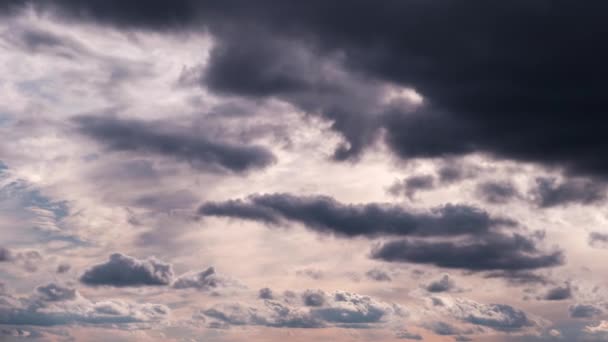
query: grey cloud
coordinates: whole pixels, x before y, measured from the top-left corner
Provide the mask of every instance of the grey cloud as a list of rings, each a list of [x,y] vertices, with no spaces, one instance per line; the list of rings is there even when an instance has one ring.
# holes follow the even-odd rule
[[[212,171],[244,172],[252,169],[263,168],[275,162],[275,157],[270,151],[262,147],[253,145],[242,146],[220,141],[215,141],[202,136],[184,132],[171,131],[166,129],[167,124],[144,122],[132,120],[123,120],[109,117],[93,116],[82,116],[73,118],[79,132],[100,142],[112,151],[127,151],[161,155],[175,158],[181,161],[187,161],[194,167]]]
[[[48,301],[63,301],[76,299],[77,294],[76,289],[59,285],[54,283],[51,283],[46,285],[37,287],[36,290],[43,300]]]
[[[524,328],[536,325],[534,321],[529,318],[527,314],[523,311],[504,304],[483,304],[471,300],[460,298],[454,299],[444,299],[444,306],[441,307],[455,318],[471,324],[487,327],[499,331],[503,331],[507,332],[520,330]]]
[[[371,256],[376,259],[393,262],[408,262],[435,265],[441,267],[466,269],[475,271],[492,270],[505,270],[512,271],[536,269],[561,265],[564,261],[564,257],[561,251],[546,252],[539,249],[535,240],[518,234],[509,235],[497,234],[490,234],[482,237],[472,238],[464,241],[432,242],[413,240],[400,240],[390,241],[376,246],[372,252]]]
[[[309,306],[299,306],[297,302],[291,301],[291,296],[283,301],[267,299],[263,300],[263,306],[248,306],[236,303],[227,304],[223,302],[201,312],[210,318],[229,325],[254,325],[274,327],[303,328],[320,328],[330,326],[337,326],[345,328],[363,328],[369,325],[382,323],[394,315],[403,315],[402,310],[398,306],[378,301],[370,297],[352,293],[340,291],[328,296],[321,305]]]
[[[71,265],[70,265],[66,263],[62,263],[57,266],[56,273],[62,274],[67,272],[71,269]]]
[[[510,182],[505,181],[501,182],[493,181],[485,182],[478,185],[476,191],[479,196],[485,201],[489,203],[496,204],[504,204],[519,196],[519,193],[516,187]]]
[[[321,270],[308,268],[307,269],[297,270],[296,273],[297,276],[301,276],[310,278],[315,280],[319,280],[323,278],[324,274]]]
[[[596,232],[591,232],[589,235],[588,242],[591,247],[597,248],[601,248],[603,249],[608,248],[608,234]]]
[[[484,233],[497,226],[515,226],[515,221],[490,216],[487,212],[470,206],[450,204],[432,209],[430,212],[415,212],[394,205],[373,203],[361,205],[343,204],[327,196],[296,196],[288,194],[251,195],[245,200],[232,200],[224,202],[211,202],[203,204],[199,209],[199,213],[205,216],[233,217],[264,222],[271,224],[278,224],[284,221],[298,222],[315,231],[349,237],[362,236],[374,237],[383,235],[448,236]]]
[[[592,318],[599,315],[603,313],[602,309],[594,305],[590,304],[577,304],[569,306],[569,311],[570,317],[575,318]]]
[[[570,299],[572,296],[572,292],[571,288],[569,284],[568,284],[564,286],[560,286],[553,288],[549,289],[546,294],[541,299],[554,301],[561,300]]]
[[[569,179],[559,182],[554,178],[536,178],[536,186],[531,192],[536,203],[542,208],[546,208],[570,204],[590,204],[599,202],[605,200],[607,191],[606,186],[602,183],[591,180],[579,179]]]
[[[419,341],[423,340],[423,337],[419,334],[412,333],[405,330],[397,333],[396,332],[396,337],[400,339],[414,340]]]
[[[316,307],[323,306],[325,302],[325,296],[326,296],[324,292],[320,290],[307,290],[302,294],[302,298],[304,305],[312,307]]]
[[[292,2],[261,1],[254,4],[240,0],[222,2],[182,0],[170,4],[154,1],[143,7],[135,0],[117,2],[58,0],[36,1],[38,11],[73,20],[89,21],[129,29],[144,29],[166,32],[183,31],[210,32],[216,42],[201,80],[204,86],[222,94],[261,98],[278,97],[310,113],[320,114],[333,124],[332,128],[342,134],[348,142],[335,153],[338,160],[355,155],[374,142],[378,131],[384,128],[387,145],[401,158],[433,158],[482,152],[494,156],[562,167],[569,172],[605,176],[608,164],[596,158],[607,153],[604,135],[606,102],[603,96],[603,81],[597,77],[606,71],[606,53],[588,33],[605,31],[605,2],[598,1],[582,4],[564,1],[549,6],[522,0],[505,2],[496,6],[480,0],[461,2],[412,1],[349,2],[347,6],[322,1]],[[385,93],[367,85],[374,82],[415,88],[425,98],[424,105],[415,113],[381,104]],[[334,59],[335,68],[352,77],[359,77],[356,88],[352,82],[327,81],[328,68],[318,67],[323,59]],[[0,9],[10,13],[30,2],[9,0]],[[371,90],[361,102],[380,104],[359,106],[360,89]],[[565,16],[570,18],[569,25],[562,25]],[[339,95],[328,95],[328,88]]]
[[[370,279],[380,282],[388,282],[392,281],[392,278],[386,271],[376,268],[369,270],[364,274]]]
[[[263,288],[259,290],[259,292],[258,297],[261,299],[274,299],[274,296],[272,290],[269,288]]]
[[[230,287],[236,288],[242,286],[239,282],[222,275],[217,274],[213,267],[210,267],[205,270],[197,273],[190,273],[179,276],[173,283],[172,287],[176,289],[182,289],[193,288],[202,291],[216,291]]]
[[[169,313],[169,309],[163,305],[143,303],[141,304],[112,299],[95,302],[81,296],[76,292],[72,295],[72,291],[67,289],[59,290],[57,286],[50,285],[38,287],[37,295],[29,297],[21,298],[6,294],[0,294],[0,324],[13,325],[46,326],[57,326],[77,324],[93,324],[98,325],[129,324],[135,327],[137,323],[156,322],[166,319]]]
[[[119,253],[113,253],[107,262],[93,266],[84,272],[80,279],[80,281],[88,285],[104,285],[121,287],[128,286],[153,286],[166,285],[170,284],[173,278],[173,271],[171,265],[152,258],[145,260],[141,260]]]
[[[389,188],[389,193],[396,195],[404,195],[411,200],[413,200],[416,193],[420,191],[431,190],[435,187],[435,178],[431,175],[415,175],[407,178],[400,182],[397,182]]]
[[[447,274],[442,276],[439,280],[434,281],[425,286],[425,289],[429,292],[435,293],[442,292],[448,292],[453,290],[456,289],[456,284]]]
[[[12,260],[12,254],[10,250],[4,247],[0,247],[0,262],[7,262]]]
[[[456,335],[462,333],[461,330],[450,324],[442,321],[434,321],[436,322],[432,322],[425,324],[425,327],[430,330],[434,333],[438,335],[446,336],[447,335]]]

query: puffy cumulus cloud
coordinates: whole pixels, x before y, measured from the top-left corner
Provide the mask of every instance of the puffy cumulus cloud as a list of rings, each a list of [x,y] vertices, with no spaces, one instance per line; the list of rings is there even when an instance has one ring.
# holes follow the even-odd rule
[[[249,306],[237,303],[221,303],[201,311],[203,315],[223,324],[234,325],[257,325],[275,327],[318,328],[332,326],[338,326],[346,328],[364,328],[374,324],[386,323],[395,317],[405,316],[403,309],[398,305],[378,301],[370,297],[348,292],[339,291],[332,294],[327,294],[319,290],[302,293],[301,302],[294,302],[291,296],[283,296],[283,298],[263,299],[263,305]],[[323,302],[315,301],[313,306],[309,301],[311,294],[323,296]]]
[[[92,301],[83,297],[74,289],[52,283],[38,287],[35,294],[28,297],[18,297],[6,293],[0,294],[0,324],[13,325],[48,326],[58,326],[74,324],[91,324],[100,325],[133,324],[163,321],[168,317],[170,311],[165,305],[144,303],[142,304],[113,299],[100,301]]]
[[[434,293],[445,292],[449,292],[457,289],[456,283],[450,277],[447,273],[439,279],[431,282],[424,287],[429,292]]]
[[[479,197],[486,202],[493,204],[504,204],[519,196],[520,195],[516,187],[510,182],[505,181],[501,182],[497,181],[489,181],[478,184],[476,191]]]
[[[497,226],[515,226],[515,222],[506,218],[493,217],[485,211],[471,206],[450,204],[435,208],[428,212],[419,212],[394,205],[377,203],[361,204],[343,204],[328,196],[298,196],[287,194],[250,195],[246,200],[232,200],[224,202],[211,202],[203,204],[199,210],[200,215],[209,216],[231,217],[258,221],[273,224],[289,221],[300,223],[315,231],[349,237],[362,236],[372,237],[385,235],[444,236],[483,233]]]
[[[535,236],[529,237],[518,234],[490,234],[466,239],[462,241],[443,241],[433,242],[409,239],[389,241],[376,246],[370,255],[376,259],[393,262],[408,262],[434,265],[446,268],[457,268],[478,271],[503,270],[510,271],[529,270],[557,266],[563,264],[564,260],[563,252],[558,250],[554,251],[544,251],[537,246],[538,241]]]
[[[537,322],[530,318],[524,311],[517,309],[505,304],[484,304],[476,302],[472,300],[461,298],[455,298],[441,297],[442,306],[435,306],[452,317],[461,321],[478,326],[485,327],[498,331],[510,332],[517,331],[536,326]]]
[[[568,310],[571,318],[592,318],[601,315],[604,311],[599,307],[592,304],[576,304],[570,306]]]
[[[203,271],[194,273],[188,273],[180,276],[173,281],[172,287],[176,289],[186,289],[191,288],[203,291],[215,292],[227,288],[241,288],[244,286],[236,280],[222,275],[217,274],[213,267],[210,267]]]
[[[424,327],[429,330],[438,335],[445,336],[453,335],[457,335],[463,333],[463,331],[457,327],[449,323],[441,321],[435,321],[424,324]]]
[[[120,287],[129,286],[152,286],[169,285],[173,279],[173,271],[171,265],[153,258],[145,260],[141,260],[119,253],[115,253],[110,256],[108,261],[104,263],[95,265],[86,270],[80,278],[80,281],[88,285],[103,285]]]
[[[540,207],[545,208],[571,204],[581,204],[583,205],[595,203],[605,200],[608,190],[605,184],[593,180],[576,178],[564,180],[560,182],[554,178],[538,178],[536,181],[536,187],[530,190],[534,200]]]
[[[197,134],[181,131],[172,131],[167,129],[168,123],[154,123],[97,116],[81,116],[74,119],[78,131],[85,135],[89,136],[107,146],[110,150],[119,151],[127,151],[162,155],[176,158],[182,161],[188,161],[193,167],[214,171],[244,172],[250,169],[261,168],[272,164],[275,160],[274,155],[268,150],[259,146],[240,146],[230,143],[216,141]]]

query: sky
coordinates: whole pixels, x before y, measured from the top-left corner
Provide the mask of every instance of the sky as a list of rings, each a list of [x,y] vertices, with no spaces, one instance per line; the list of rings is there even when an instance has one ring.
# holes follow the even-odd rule
[[[601,34],[608,32],[606,1],[528,0],[275,1],[155,0],[2,0],[0,6],[0,341],[437,341],[608,341],[608,266],[602,262],[608,255],[608,149],[605,84],[608,50]]]

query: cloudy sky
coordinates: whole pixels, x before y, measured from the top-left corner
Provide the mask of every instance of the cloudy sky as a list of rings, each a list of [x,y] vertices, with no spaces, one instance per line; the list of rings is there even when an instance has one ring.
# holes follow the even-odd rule
[[[275,1],[215,0],[140,1],[2,0],[0,10],[0,341],[85,341],[608,341],[608,220],[607,212],[608,151],[606,82],[608,53],[602,34],[608,32],[606,1],[528,0]]]

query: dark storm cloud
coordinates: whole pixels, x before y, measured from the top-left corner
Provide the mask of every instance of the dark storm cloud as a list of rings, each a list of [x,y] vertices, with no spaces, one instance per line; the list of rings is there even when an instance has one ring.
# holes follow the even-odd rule
[[[600,248],[604,249],[608,248],[608,234],[596,232],[591,232],[589,235],[588,242],[591,247],[596,248]]]
[[[104,285],[120,287],[131,286],[157,286],[170,284],[173,278],[173,273],[171,265],[152,258],[145,260],[139,260],[130,256],[118,253],[113,253],[107,262],[93,266],[84,272],[84,274],[80,277],[80,281],[88,285]]]
[[[603,176],[608,173],[608,163],[597,156],[606,155],[608,145],[603,131],[607,106],[602,75],[606,73],[608,50],[600,43],[597,33],[606,31],[608,25],[602,15],[608,8],[604,1],[506,1],[496,4],[481,0],[465,1],[354,1],[344,2],[308,1],[304,2],[248,1],[148,1],[144,7],[139,1],[92,1],[44,0],[36,3],[39,8],[47,9],[69,19],[89,20],[121,27],[160,30],[189,29],[208,29],[217,41],[202,79],[211,89],[227,94],[260,97],[277,96],[309,112],[317,113],[335,122],[333,127],[349,141],[335,156],[340,159],[355,154],[372,142],[377,129],[385,127],[388,146],[402,158],[435,157],[483,152],[496,156],[563,167],[572,172]],[[425,97],[425,105],[416,113],[405,113],[401,110],[366,106],[358,111],[348,110],[356,107],[345,105],[352,90],[339,82],[319,82],[326,69],[310,67],[310,60],[293,53],[302,50],[320,59],[332,57],[338,67],[367,81],[380,81],[414,88]],[[322,102],[329,84],[334,93],[345,93],[320,110],[310,102]],[[24,1],[5,1],[0,9],[7,11]]]
[[[602,201],[606,199],[606,195],[608,190],[603,183],[582,179],[569,179],[559,182],[553,178],[538,178],[536,181],[536,186],[531,192],[536,202],[539,206],[544,208],[553,207],[561,205],[574,204],[590,204]]]
[[[107,117],[80,116],[74,119],[79,132],[94,139],[107,146],[108,149],[115,151],[127,151],[162,155],[189,162],[193,167],[218,171],[244,172],[251,169],[262,168],[274,163],[275,157],[271,152],[261,146],[242,146],[210,140],[204,137],[183,132],[171,132],[162,128],[167,125],[160,123],[148,123],[131,120],[123,120]]]
[[[407,196],[411,200],[413,200],[415,195],[418,191],[431,190],[435,187],[435,178],[431,175],[415,175],[407,178],[400,182],[393,184],[389,189],[389,193],[396,195],[403,195]]]
[[[519,193],[517,189],[512,183],[508,182],[501,182],[491,181],[489,182],[485,182],[478,185],[476,191],[479,196],[485,201],[489,203],[496,204],[504,204],[519,196]]]
[[[270,224],[278,224],[284,221],[291,221],[303,224],[308,228],[319,232],[340,235],[349,237],[362,236],[372,237],[381,235],[450,236],[485,233],[497,226],[514,226],[515,222],[505,219],[492,217],[486,212],[477,208],[463,205],[447,205],[435,208],[428,212],[414,212],[395,205],[373,203],[369,204],[343,204],[327,196],[296,196],[288,194],[251,195],[245,200],[232,200],[224,202],[211,202],[202,205],[199,210],[200,215],[238,218],[258,221]]]
[[[588,304],[576,304],[569,307],[569,311],[570,317],[575,318],[592,318],[602,314],[603,310],[598,307],[594,305]]]
[[[572,296],[572,291],[570,286],[568,285],[564,285],[566,286],[560,286],[553,288],[549,289],[546,294],[541,299],[554,301],[570,299]]]
[[[453,290],[456,289],[456,284],[447,274],[442,276],[439,280],[434,281],[425,286],[425,289],[429,292],[435,293],[442,292],[448,292]]]
[[[546,252],[540,249],[534,239],[517,234],[510,235],[500,234],[489,234],[461,241],[434,242],[404,239],[385,242],[375,247],[371,254],[372,258],[392,262],[407,262],[436,265],[440,267],[465,269],[474,271],[495,270],[504,270],[511,271],[536,269],[561,265],[564,261],[564,257],[561,251]]]

